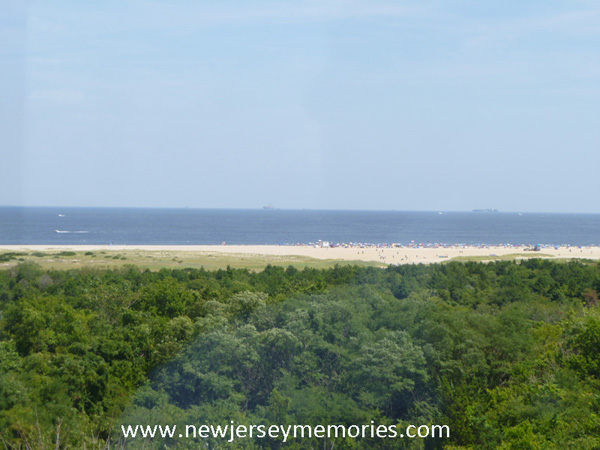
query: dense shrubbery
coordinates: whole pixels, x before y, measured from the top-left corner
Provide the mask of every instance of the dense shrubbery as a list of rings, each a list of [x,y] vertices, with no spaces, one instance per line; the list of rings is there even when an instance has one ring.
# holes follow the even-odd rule
[[[120,423],[169,423],[325,424],[329,423],[448,424],[452,432],[449,440],[336,440],[334,448],[563,449],[600,448],[600,315],[597,306],[600,289],[600,264],[533,260],[521,262],[474,263],[376,268],[342,267],[326,270],[268,267],[258,274],[243,270],[180,270],[142,271],[134,267],[111,271],[82,270],[45,272],[30,262],[0,273],[0,439],[6,448],[105,448],[110,437],[117,438]],[[282,442],[242,440],[230,444],[214,443],[214,448],[281,448]],[[285,444],[285,448],[323,448],[323,441],[304,439]],[[198,442],[162,441],[143,444],[162,448],[166,445],[197,448]]]

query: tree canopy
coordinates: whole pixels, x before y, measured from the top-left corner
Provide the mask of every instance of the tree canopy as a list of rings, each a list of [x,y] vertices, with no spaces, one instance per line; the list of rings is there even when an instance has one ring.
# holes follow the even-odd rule
[[[236,269],[212,271],[186,269],[151,271],[130,266],[117,270],[44,271],[30,262],[0,272],[0,439],[7,449],[84,448],[198,448],[198,441],[163,439],[122,441],[120,424],[289,424],[416,424],[447,424],[452,432],[448,439],[335,439],[331,442],[312,437],[283,443],[279,440],[207,441],[211,448],[298,448],[370,449],[426,448],[431,449],[591,449],[600,447],[600,314],[597,301],[600,290],[600,265],[586,262],[558,263],[542,260],[518,262],[460,263],[390,267],[386,269],[347,266],[324,270],[269,267],[258,273]]]

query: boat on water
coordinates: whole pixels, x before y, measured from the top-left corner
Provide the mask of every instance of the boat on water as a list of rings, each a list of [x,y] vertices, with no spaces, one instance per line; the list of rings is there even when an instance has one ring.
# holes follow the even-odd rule
[[[88,233],[88,231],[82,230],[77,231],[61,230],[53,230],[57,233],[77,233],[79,234],[84,233]]]

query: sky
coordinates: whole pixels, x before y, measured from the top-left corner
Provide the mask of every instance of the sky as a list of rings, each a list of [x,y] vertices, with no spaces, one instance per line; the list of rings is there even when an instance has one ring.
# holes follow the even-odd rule
[[[231,208],[333,209],[466,211],[477,208],[496,208],[502,211],[600,212],[600,4],[594,0],[548,0],[484,2],[474,0],[404,1],[362,0],[274,1],[252,0],[190,1],[105,0],[101,2],[0,0],[0,205]]]

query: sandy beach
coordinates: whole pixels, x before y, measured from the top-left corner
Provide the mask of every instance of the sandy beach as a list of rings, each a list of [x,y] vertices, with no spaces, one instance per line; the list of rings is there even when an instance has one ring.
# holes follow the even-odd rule
[[[301,246],[253,245],[0,245],[0,251],[31,251],[35,252],[58,251],[91,251],[124,252],[132,250],[140,250],[150,252],[183,252],[193,254],[245,255],[252,256],[266,255],[275,256],[298,256],[323,260],[331,260],[377,262],[387,264],[427,264],[451,260],[455,258],[462,259],[473,258],[479,260],[490,260],[514,257],[514,259],[531,258],[569,259],[574,258],[600,260],[600,247],[543,247],[538,251],[527,251],[521,246],[494,246],[476,247],[472,246],[426,247],[336,247],[330,248],[305,245]]]

